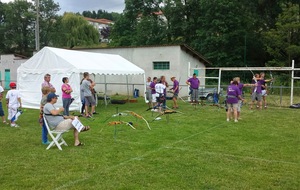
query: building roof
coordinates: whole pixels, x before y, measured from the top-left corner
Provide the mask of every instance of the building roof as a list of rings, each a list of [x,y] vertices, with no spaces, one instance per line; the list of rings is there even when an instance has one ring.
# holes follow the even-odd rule
[[[106,19],[101,18],[103,19],[96,19],[85,17],[83,18],[88,21],[97,23],[101,24],[105,24],[110,25],[108,24],[113,24],[113,21]]]
[[[74,50],[87,49],[112,49],[129,48],[141,48],[158,47],[165,47],[176,46],[180,46],[181,49],[195,58],[202,62],[206,66],[210,66],[213,64],[209,61],[202,55],[198,52],[187,45],[186,44],[182,44],[180,45],[161,45],[137,46],[126,46],[110,47],[92,48],[73,48]]]

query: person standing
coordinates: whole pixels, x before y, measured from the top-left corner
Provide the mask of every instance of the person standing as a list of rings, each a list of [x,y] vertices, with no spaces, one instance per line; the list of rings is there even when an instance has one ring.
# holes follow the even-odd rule
[[[91,83],[90,81],[89,74],[88,72],[84,72],[83,77],[84,75],[84,80],[82,81],[82,85],[83,95],[85,98],[85,117],[92,117],[94,112],[95,112],[95,107],[96,103],[94,98],[93,97],[91,89],[95,86],[95,83],[93,82]],[[91,110],[90,115],[88,108],[90,104],[91,106]]]
[[[176,109],[178,108],[177,100],[179,92],[179,83],[176,79],[175,77],[171,77],[171,81],[173,82],[173,87],[171,89],[173,92],[173,98],[172,96],[173,103],[173,107],[171,108]]]
[[[238,87],[238,82],[235,78],[229,86],[228,85],[227,91],[227,95],[226,100],[228,108],[226,115],[227,115],[227,121],[231,121],[230,120],[231,111],[233,110],[234,116],[234,122],[238,122],[238,118],[237,113],[238,104],[239,100],[243,100],[240,94],[240,91]]]
[[[255,74],[254,78],[253,79],[252,83],[256,85],[255,86],[252,90],[251,98],[252,100],[250,107],[250,109],[253,109],[253,105],[257,99],[257,108],[262,109],[262,84],[266,81],[262,80],[258,80],[259,76],[259,74]]]
[[[188,79],[186,82],[186,84],[190,86],[192,91],[191,96],[191,103],[198,103],[199,97],[199,90],[198,90],[200,86],[200,82],[198,78],[197,77],[196,73],[194,73],[192,78]]]
[[[43,94],[42,98],[40,102],[40,115],[39,122],[42,128],[42,144],[47,145],[51,143],[48,140],[48,131],[43,119],[43,110],[44,106],[47,102],[47,96],[51,91],[52,90],[48,87],[43,87],[42,90],[42,94]]]
[[[153,77],[153,79],[150,85],[152,100],[152,102],[153,110],[156,105],[156,95],[155,86],[157,82],[157,77]]]
[[[260,80],[261,81],[262,89],[262,99],[264,106],[265,110],[267,107],[267,99],[266,101],[267,93],[267,82],[271,82],[273,80],[271,79],[266,80],[265,77],[265,73],[263,72],[260,73],[260,78],[256,80]]]
[[[151,87],[150,86],[152,82],[151,79],[151,77],[148,77],[146,83],[146,99],[148,102],[149,107],[151,107],[152,102]]]
[[[255,84],[245,84],[241,83],[240,78],[241,77],[236,77],[232,80],[235,81],[239,82],[238,83],[238,85],[237,85],[239,89],[239,94],[243,99],[243,88],[249,86],[255,87]],[[239,100],[237,110],[237,117],[239,121],[241,119],[240,115],[241,117],[241,109],[243,102],[242,100]]]
[[[3,124],[8,124],[10,123],[6,123],[8,122],[6,121],[4,112],[2,102],[3,94],[4,90],[2,86],[0,86],[0,116],[2,119]]]
[[[19,90],[16,89],[16,84],[15,82],[11,82],[9,86],[10,86],[10,90],[7,92],[6,97],[6,101],[8,109],[8,120],[12,121],[11,122],[11,127],[18,127],[20,126],[15,123],[15,120],[12,120],[15,115],[16,117],[17,111],[18,113],[18,108],[21,108],[22,106],[21,102],[21,98]]]
[[[62,93],[62,99],[64,111],[63,110],[63,115],[69,116],[69,108],[72,102],[72,99],[71,94],[73,91],[71,87],[68,83],[69,83],[69,81],[68,77],[63,77],[62,80],[63,83],[61,87]]]
[[[166,83],[166,79],[165,76],[161,76],[160,79],[160,83],[165,86],[163,93],[164,95],[164,100],[162,104],[163,104],[163,108],[166,108],[166,97],[167,93],[166,89],[169,87],[167,81]]]
[[[162,107],[165,108],[163,104],[164,103],[166,98],[164,94],[164,92],[166,88],[166,86],[161,82],[163,81],[158,81],[155,86],[156,95],[156,99],[158,100],[156,100],[158,103],[155,108],[158,108],[159,113],[160,112],[162,111]]]
[[[44,77],[44,81],[41,86],[41,90],[43,87],[49,87],[51,90],[51,92],[55,93],[56,91],[55,87],[50,83],[51,79],[51,75],[49,74],[45,74]]]

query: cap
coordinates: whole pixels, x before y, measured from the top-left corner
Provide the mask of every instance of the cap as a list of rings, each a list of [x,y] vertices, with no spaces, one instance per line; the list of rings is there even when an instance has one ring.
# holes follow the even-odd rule
[[[198,74],[194,73],[193,72],[193,76]]]
[[[53,98],[60,97],[54,93],[49,93],[47,96],[47,102],[50,102]]]
[[[9,86],[12,87],[10,88],[16,87],[16,83],[15,82],[11,82]]]
[[[173,76],[172,75],[171,80],[175,78],[177,78]]]

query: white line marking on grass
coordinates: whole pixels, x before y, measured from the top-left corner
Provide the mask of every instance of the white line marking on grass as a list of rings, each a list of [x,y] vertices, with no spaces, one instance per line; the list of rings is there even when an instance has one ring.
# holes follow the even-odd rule
[[[298,165],[298,163],[286,161],[276,160],[272,160],[261,158],[248,156],[244,156],[231,154],[222,153],[207,151],[200,151],[196,149],[185,148],[179,147],[172,147],[166,146],[163,148],[170,149],[186,151],[195,152],[202,154],[210,155],[214,155],[222,157],[224,156],[229,157],[245,159],[250,160],[258,161],[262,162],[277,163],[289,164],[294,165]]]
[[[97,175],[105,170],[108,171],[119,167],[128,163],[132,161],[141,160],[145,157],[151,154],[159,151],[166,148],[165,147],[165,146],[148,152],[140,156],[134,157],[119,163],[113,166],[109,167],[94,174],[88,177],[83,178],[68,182],[63,185],[56,188],[55,189],[57,190],[69,187],[83,181],[87,180],[92,177],[96,175]],[[193,137],[211,130],[223,125],[225,124],[223,123],[220,124],[215,126],[204,130],[189,136],[174,142],[175,143],[170,143],[170,145],[166,147],[172,146],[185,140],[189,139]]]

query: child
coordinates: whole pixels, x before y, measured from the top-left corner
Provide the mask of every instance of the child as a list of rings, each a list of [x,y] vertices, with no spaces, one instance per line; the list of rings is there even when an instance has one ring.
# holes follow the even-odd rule
[[[51,88],[47,87],[42,87],[42,94],[43,94],[40,104],[40,115],[39,122],[42,128],[42,144],[43,144],[47,145],[51,143],[48,140],[48,136],[47,138],[48,132],[43,120],[43,110],[44,106],[47,102],[47,95],[51,92]]]
[[[0,115],[2,118],[3,124],[8,124],[6,121],[4,114],[3,106],[2,105],[2,101],[4,89],[3,90],[2,86],[0,86]]]
[[[11,122],[11,127],[20,127],[14,122],[16,121],[11,119],[17,114],[19,106],[20,108],[22,107],[20,94],[19,90],[16,90],[16,84],[15,82],[11,82],[10,85],[10,89],[7,93],[6,95],[6,99],[8,110],[8,120],[12,121]]]

